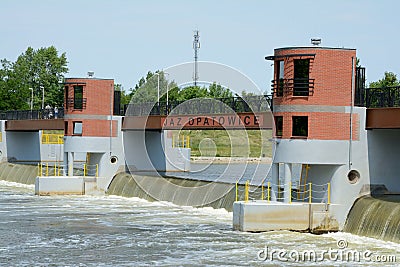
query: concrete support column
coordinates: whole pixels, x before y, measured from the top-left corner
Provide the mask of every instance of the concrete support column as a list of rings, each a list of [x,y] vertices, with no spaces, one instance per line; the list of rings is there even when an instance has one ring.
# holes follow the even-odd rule
[[[290,201],[291,195],[291,178],[292,180],[291,171],[291,164],[289,163],[285,163],[284,166],[284,201],[285,203],[289,203],[291,200]]]
[[[68,162],[67,160],[68,166],[68,176],[73,176],[73,172],[74,160],[74,152],[68,152]]]
[[[277,196],[278,188],[279,171],[279,163],[273,163],[271,167],[271,199],[272,201],[276,201]]]

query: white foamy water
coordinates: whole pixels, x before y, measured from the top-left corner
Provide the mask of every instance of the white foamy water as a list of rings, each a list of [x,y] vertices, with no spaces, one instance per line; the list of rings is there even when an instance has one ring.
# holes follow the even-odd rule
[[[294,260],[295,252],[315,251],[319,257],[321,251],[332,249],[338,250],[337,244],[341,241],[346,242],[346,249],[356,250],[362,253],[369,251],[375,255],[395,255],[400,263],[400,245],[364,237],[360,237],[345,233],[335,233],[319,235],[281,231],[262,233],[243,233],[232,230],[232,214],[226,211],[206,208],[181,207],[165,202],[149,202],[136,198],[127,198],[112,196],[99,197],[81,196],[61,196],[41,197],[35,196],[33,187],[0,181],[0,266],[328,266],[396,266],[396,263],[379,263],[368,261],[347,261],[325,255],[322,260]],[[286,251],[286,257],[277,258],[277,252],[264,261],[261,250],[268,252],[269,257],[272,251]]]

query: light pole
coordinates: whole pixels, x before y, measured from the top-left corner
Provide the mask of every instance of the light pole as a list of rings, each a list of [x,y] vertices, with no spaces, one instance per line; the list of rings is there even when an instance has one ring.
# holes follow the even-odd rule
[[[168,93],[169,88],[168,90],[169,83],[167,79],[165,79],[167,84],[166,85],[167,92],[166,93],[166,100],[167,112],[166,110],[168,116],[169,112],[169,91]],[[169,77],[169,73],[167,72],[163,72],[163,73],[168,75]]]
[[[29,88],[31,90],[31,94],[30,109],[32,113],[33,107],[33,88]]]
[[[42,86],[39,87],[42,89],[42,109],[44,109],[44,87]]]

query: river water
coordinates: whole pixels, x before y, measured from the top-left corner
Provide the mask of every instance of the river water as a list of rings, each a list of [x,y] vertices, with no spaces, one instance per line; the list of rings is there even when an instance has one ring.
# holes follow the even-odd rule
[[[342,233],[334,233],[319,235],[281,231],[262,233],[245,233],[232,230],[232,214],[222,209],[182,207],[163,202],[149,202],[136,198],[127,198],[112,196],[61,196],[39,197],[34,195],[34,187],[4,181],[0,181],[0,266],[395,266],[392,256],[396,257],[396,261],[400,262],[400,244],[394,243]],[[347,251],[354,251],[360,254],[360,258],[342,255]],[[316,256],[307,257],[306,251],[314,251]],[[377,260],[386,262],[377,264]]]

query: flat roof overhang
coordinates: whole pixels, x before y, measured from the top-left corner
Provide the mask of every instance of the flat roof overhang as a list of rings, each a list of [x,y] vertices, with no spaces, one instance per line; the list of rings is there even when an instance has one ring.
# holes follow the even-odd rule
[[[400,129],[400,107],[392,107],[388,108],[368,108],[366,112],[366,129]]]
[[[29,131],[50,130],[64,130],[64,119],[42,119],[40,120],[9,120],[5,122],[5,130],[8,131]]]

